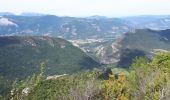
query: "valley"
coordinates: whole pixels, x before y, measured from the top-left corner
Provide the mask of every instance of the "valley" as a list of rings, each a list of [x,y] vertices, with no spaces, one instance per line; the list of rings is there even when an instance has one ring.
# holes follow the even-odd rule
[[[70,42],[75,48],[80,49],[84,52],[86,52],[82,55],[87,55],[96,62],[100,64],[115,64],[121,67],[128,67],[131,61],[128,59],[132,59],[137,56],[142,56],[146,55],[150,58],[154,53],[154,52],[159,50],[163,51],[165,50],[169,50],[169,32],[168,28],[169,24],[170,24],[168,20],[170,17],[167,15],[158,16],[137,16],[117,18],[111,18],[96,16],[82,18],[70,17],[62,17],[51,15],[43,15],[39,14],[34,16],[20,15],[22,16],[13,15],[6,13],[0,17],[0,22],[1,48],[0,48],[3,53],[1,58],[4,59],[14,58],[8,62],[13,62],[13,59],[16,59],[15,54],[18,56],[21,55],[26,56],[29,52],[33,53],[37,56],[37,60],[30,62],[25,61],[25,56],[23,61],[21,60],[24,64],[19,64],[19,66],[25,66],[24,62],[28,64],[25,65],[33,66],[37,66],[40,62],[45,61],[49,62],[51,66],[60,66],[56,64],[58,60],[50,62],[52,60],[55,56],[51,58],[47,52],[52,50],[54,48],[59,49],[55,47],[54,38],[61,38],[66,40]],[[8,56],[3,57],[4,55],[8,55],[9,51],[14,54],[11,54],[12,57]],[[8,66],[18,66],[17,62],[12,64],[12,65],[8,64]],[[48,44],[44,44],[40,45],[43,40],[46,40]],[[65,45],[61,45],[60,48],[65,50]],[[33,56],[28,56],[27,60],[31,58]],[[13,48],[13,52],[12,51],[8,48]],[[41,53],[42,48],[45,51]],[[47,45],[48,49],[43,45]],[[66,59],[65,57],[61,59]],[[4,62],[2,62],[3,67]],[[59,73],[63,71],[58,71]],[[145,20],[147,17],[148,20]],[[28,50],[31,48],[31,51]],[[28,52],[25,52],[26,49]],[[42,58],[43,60],[38,59]],[[26,44],[30,44],[26,46]],[[42,57],[38,57],[41,55]],[[124,63],[123,65],[120,63]],[[55,65],[51,64],[54,63]],[[15,53],[18,52],[18,54]]]
[[[0,98],[7,95],[10,95],[16,100],[18,95],[26,99],[23,100],[39,100],[43,98],[51,98],[50,100],[54,100],[54,98],[64,98],[64,94],[68,96],[66,98],[74,98],[75,94],[70,94],[70,90],[74,93],[80,92],[83,98],[83,93],[87,91],[85,87],[94,89],[95,93],[93,98],[98,96],[105,99],[105,96],[95,91],[99,91],[108,94],[103,85],[107,85],[108,81],[112,83],[113,82],[114,87],[110,87],[108,89],[116,87],[116,84],[123,83],[131,84],[129,80],[127,81],[122,77],[130,78],[130,80],[135,80],[133,76],[132,66],[135,65],[135,74],[137,77],[138,65],[144,67],[143,71],[147,71],[152,73],[152,69],[145,68],[146,66],[150,66],[149,63],[154,65],[158,66],[156,62],[163,59],[153,58],[160,53],[163,53],[163,55],[160,54],[160,58],[167,58],[165,61],[163,68],[169,66],[166,61],[169,61],[170,41],[170,16],[166,15],[158,16],[138,16],[115,18],[109,18],[100,16],[82,17],[64,17],[52,15],[34,14],[30,15],[26,13],[22,15],[12,15],[9,13],[0,16],[0,89]],[[10,93],[12,88],[18,88],[12,95]],[[164,70],[168,69],[159,69],[159,67],[156,70],[161,70],[162,75],[165,75]],[[33,91],[28,94],[22,94],[22,91],[29,91]],[[125,92],[118,90],[122,88],[128,89],[125,87],[120,87],[117,91]],[[12,87],[13,82],[16,82],[15,87]],[[46,95],[48,88],[50,93]],[[77,88],[81,88],[81,91],[76,90]],[[138,59],[139,59],[139,63],[134,61]],[[63,95],[55,95],[58,93]],[[147,59],[140,58],[138,57],[143,57]],[[74,88],[76,92],[71,89]],[[142,72],[141,74],[146,77]],[[83,99],[76,99],[79,100],[85,100]],[[44,97],[40,94],[44,94]],[[146,63],[145,60],[149,61]],[[92,87],[87,87],[92,85]],[[65,100],[67,99],[60,99]]]
[[[40,63],[44,62],[46,65],[46,69],[45,74],[49,75],[60,74],[75,72],[79,70],[88,68],[99,67],[100,65],[99,63],[95,61],[78,48],[73,46],[73,45],[65,40],[57,38],[45,37],[40,37],[42,36],[36,37],[26,36],[22,37],[14,36],[11,36],[7,37],[0,37],[0,64],[1,62],[0,70],[0,74],[8,78],[22,77],[23,78],[27,76],[31,75],[31,73],[35,73],[39,72],[39,68],[38,67]],[[12,73],[13,73],[12,76],[7,76],[9,75],[5,72]],[[20,74],[17,73],[20,72]]]
[[[170,18],[168,15],[156,16],[147,15],[145,16],[135,16],[129,17],[115,18],[111,18],[96,16],[82,18],[68,17],[60,17],[52,15],[45,15],[25,16],[27,15],[18,16],[7,14],[8,15],[1,16],[0,19],[0,35],[3,36],[41,36],[56,37],[65,39],[73,43],[73,45],[78,47],[85,52],[91,57],[102,64],[109,64],[116,63],[120,61],[120,54],[119,49],[121,45],[119,42],[125,37],[126,37],[126,33],[135,33],[137,28],[138,29],[149,29],[154,30],[156,31],[169,29],[170,22],[168,21]],[[160,49],[158,48],[152,48],[155,49]]]

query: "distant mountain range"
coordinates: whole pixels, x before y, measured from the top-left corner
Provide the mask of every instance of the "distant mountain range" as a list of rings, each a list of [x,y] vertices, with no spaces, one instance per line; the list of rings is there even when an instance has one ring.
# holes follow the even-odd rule
[[[112,59],[115,57],[114,53],[118,51],[118,49],[114,47],[116,46],[120,43],[116,43],[116,42],[121,40],[124,35],[125,34],[130,32],[131,33],[135,33],[136,28],[137,29],[142,29],[161,30],[170,29],[170,16],[168,15],[161,15],[155,16],[157,15],[135,16],[129,17],[113,18],[109,18],[102,16],[92,16],[84,18],[68,17],[60,17],[52,15],[46,15],[35,13],[23,13],[23,15],[16,15],[8,13],[5,13],[4,15],[0,17],[0,36],[43,36],[56,37],[63,38],[72,42],[72,43],[80,48],[92,57],[102,63],[107,64],[114,63],[118,61],[117,59]]]
[[[127,32],[134,32],[135,29],[142,29],[147,28],[155,30],[160,30],[169,29],[170,27],[170,16],[167,15],[163,16],[137,16],[131,17],[113,18],[109,18],[102,16],[93,16],[84,18],[68,17],[60,17],[52,15],[46,15],[35,13],[24,13],[21,15],[14,15],[10,13],[3,13],[1,17],[0,18],[0,35],[3,36],[15,36],[13,35],[25,36],[29,35],[36,36],[49,36],[58,37],[66,39],[75,39],[96,38],[101,38],[114,37],[112,38],[123,36],[121,35]]]
[[[170,16],[166,15],[156,16],[152,15],[144,16],[135,16],[129,17],[113,18],[109,18],[102,16],[93,16],[84,18],[66,17],[61,17],[50,15],[45,15],[39,16],[39,14],[25,14],[25,16],[18,16],[11,14],[6,13],[0,17],[0,35],[3,36],[40,36],[56,37],[63,38],[70,41],[76,46],[82,49],[89,56],[101,63],[108,64],[118,62],[121,60],[121,54],[125,51],[133,49],[141,50],[146,52],[150,52],[155,49],[162,49],[169,50],[169,45],[167,41],[169,41],[169,30],[165,30],[170,28]],[[163,31],[157,31],[161,29]]]
[[[91,18],[84,18],[64,17],[59,17],[51,15],[41,16],[21,16],[5,15],[7,16],[2,16],[0,19],[0,35],[2,36],[6,35],[7,36],[15,35],[24,36],[28,35],[37,36],[50,36],[59,37],[67,39],[72,39],[91,38],[112,37],[120,36],[122,34],[130,31],[134,29],[127,23],[127,21],[117,18]],[[7,24],[7,23],[11,23],[12,24]]]
[[[72,73],[83,70],[88,69],[92,69],[100,66],[104,64],[113,64],[117,66],[125,68],[129,68],[130,65],[135,57],[141,56],[145,56],[149,59],[153,57],[156,52],[167,52],[170,48],[170,16],[166,15],[156,16],[138,16],[115,18],[109,18],[102,16],[93,16],[84,18],[68,17],[62,17],[51,15],[46,15],[35,13],[22,13],[21,15],[17,15],[10,13],[6,12],[4,13],[0,13],[0,79],[5,81],[3,84],[0,84],[0,97],[6,89],[11,89],[5,86],[8,82],[7,86],[11,86],[11,80],[19,79],[23,79],[27,77],[40,72],[40,63],[44,62],[46,66],[45,69],[45,75],[54,75],[59,74]]]
[[[18,16],[43,16],[47,14],[38,13],[32,12],[22,12],[21,14],[17,15],[13,13],[9,12],[0,12],[0,16],[11,16],[9,15]]]

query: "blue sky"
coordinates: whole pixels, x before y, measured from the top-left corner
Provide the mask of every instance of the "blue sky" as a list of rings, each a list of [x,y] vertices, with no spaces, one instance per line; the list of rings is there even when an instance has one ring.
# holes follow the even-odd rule
[[[95,15],[99,15],[111,17],[129,16],[138,15],[161,15],[170,14],[170,0],[0,0],[0,12],[12,12],[16,14],[18,14],[22,12],[35,12],[48,14],[52,14],[60,16],[69,16],[82,17]]]

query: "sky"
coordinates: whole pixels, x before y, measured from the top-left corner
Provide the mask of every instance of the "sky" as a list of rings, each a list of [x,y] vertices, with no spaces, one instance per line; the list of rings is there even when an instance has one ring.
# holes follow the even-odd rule
[[[17,14],[19,14],[23,12],[34,12],[46,14],[51,14],[59,16],[67,16],[80,17],[84,17],[96,15],[111,17],[120,17],[127,16],[146,15],[170,15],[170,0],[0,0],[0,12],[11,12]]]

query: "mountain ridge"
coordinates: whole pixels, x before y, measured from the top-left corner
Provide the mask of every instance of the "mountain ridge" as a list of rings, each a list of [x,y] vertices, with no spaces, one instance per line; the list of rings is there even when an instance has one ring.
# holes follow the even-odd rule
[[[78,48],[73,46],[72,45],[72,44],[62,39],[57,38],[45,37],[26,37],[11,36],[7,37],[0,37],[0,61],[1,65],[0,72],[1,75],[10,78],[15,77],[26,77],[32,74],[29,73],[35,73],[39,72],[39,67],[38,67],[40,63],[45,62],[46,64],[46,69],[45,73],[49,75],[75,72],[79,70],[92,68],[100,66],[98,62],[95,61]],[[8,73],[10,72],[12,76],[8,76],[7,73]],[[23,74],[23,75],[16,74],[19,72]]]

